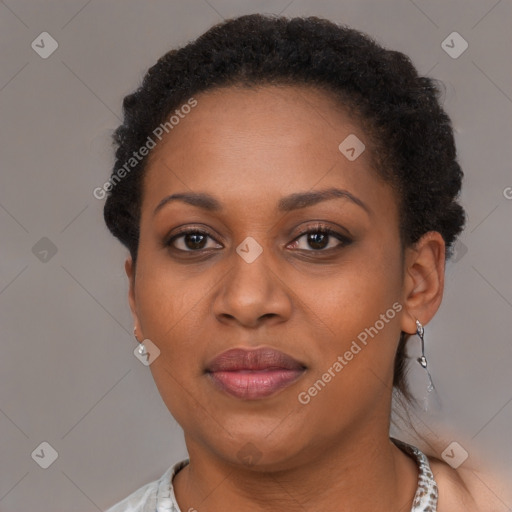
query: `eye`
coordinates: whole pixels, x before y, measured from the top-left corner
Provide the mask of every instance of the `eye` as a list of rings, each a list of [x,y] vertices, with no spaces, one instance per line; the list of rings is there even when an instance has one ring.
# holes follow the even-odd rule
[[[322,224],[319,224],[314,226],[310,226],[300,232],[299,236],[287,247],[311,252],[327,252],[332,249],[336,249],[350,244],[352,240],[338,232]],[[186,252],[199,252],[214,249],[222,248],[208,232],[194,227],[190,227],[182,230],[164,242],[164,247],[171,247],[177,251]],[[208,239],[215,242],[208,248]],[[300,240],[304,238],[304,243],[301,248]]]
[[[346,236],[339,233],[324,225],[310,226],[301,232],[300,236],[291,243],[292,248],[312,252],[326,252],[331,249],[336,249],[350,244],[351,240]],[[300,247],[300,239],[304,239],[304,243],[302,247]],[[337,243],[332,244],[331,242],[335,242],[337,239]],[[307,248],[308,245],[312,250]]]
[[[183,229],[180,233],[174,235],[166,241],[164,245],[168,248],[170,246],[180,251],[187,252],[198,252],[202,250],[214,248],[219,248],[219,244],[213,247],[207,247],[206,244],[208,238],[214,240],[208,232],[200,230],[196,228]],[[179,242],[181,243],[174,243]]]

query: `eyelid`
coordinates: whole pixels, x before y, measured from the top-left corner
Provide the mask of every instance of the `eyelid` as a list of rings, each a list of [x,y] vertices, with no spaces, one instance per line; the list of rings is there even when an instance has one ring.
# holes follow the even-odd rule
[[[336,229],[327,224],[320,221],[312,221],[317,223],[316,224],[307,226],[301,229],[298,234],[294,240],[305,234],[313,232],[323,232],[342,239],[348,241],[352,241],[352,235],[339,233]],[[344,229],[348,232],[348,230]]]
[[[213,236],[209,230],[203,227],[188,226],[183,228],[178,228],[178,231],[169,236],[166,237],[163,242],[164,247],[172,247],[172,243],[178,238],[185,235],[190,234],[198,234],[205,235],[209,237],[217,243],[220,244],[220,242]],[[183,252],[200,252],[200,250],[194,251],[186,251],[180,250]]]
[[[296,243],[302,237],[310,233],[322,233],[336,239],[340,242],[337,246],[329,249],[321,250],[296,249],[300,251],[315,253],[328,253],[334,250],[350,245],[353,241],[353,237],[340,233],[328,225],[318,221],[314,226],[309,225],[299,231],[299,233],[290,244]]]

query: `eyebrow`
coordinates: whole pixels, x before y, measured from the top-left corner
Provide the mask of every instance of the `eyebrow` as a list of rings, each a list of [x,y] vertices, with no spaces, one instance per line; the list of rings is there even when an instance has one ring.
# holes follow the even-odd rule
[[[347,190],[335,188],[323,189],[325,190],[295,193],[280,199],[278,203],[278,211],[282,212],[286,212],[311,206],[323,201],[338,198],[347,199],[359,206],[371,215],[371,209],[362,201]],[[207,211],[214,212],[223,211],[222,204],[214,197],[206,193],[175,193],[162,199],[156,207],[153,213],[154,216],[166,205],[174,201],[180,201],[203,209]]]

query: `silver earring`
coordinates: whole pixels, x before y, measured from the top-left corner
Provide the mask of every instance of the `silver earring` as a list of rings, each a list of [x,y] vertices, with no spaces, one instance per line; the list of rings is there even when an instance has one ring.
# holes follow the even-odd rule
[[[143,340],[142,342],[138,340],[136,332],[136,327],[134,327],[133,333],[134,331],[134,336],[136,340],[139,344],[138,350],[139,354],[145,354],[146,347],[145,346]]]
[[[416,320],[417,331],[416,332],[421,341],[421,349],[422,355],[417,360],[423,368],[427,369],[427,360],[425,356],[424,345],[424,329],[422,325],[419,321],[420,320]]]
[[[428,382],[427,391],[430,394],[435,388],[429,371],[427,367],[427,360],[425,356],[424,337],[424,328],[419,320],[416,320],[417,329],[416,333],[420,339],[421,343],[421,356],[417,360],[422,367],[426,370],[428,378]],[[424,409],[427,410],[426,403]]]

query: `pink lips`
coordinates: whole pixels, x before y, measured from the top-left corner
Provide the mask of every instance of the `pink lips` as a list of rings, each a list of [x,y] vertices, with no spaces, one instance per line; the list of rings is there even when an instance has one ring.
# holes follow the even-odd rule
[[[217,387],[235,397],[249,400],[260,399],[271,395],[277,391],[290,385],[304,373],[305,367],[289,356],[276,350],[268,348],[262,348],[254,350],[234,349],[228,350],[212,360],[206,370],[212,381]]]

